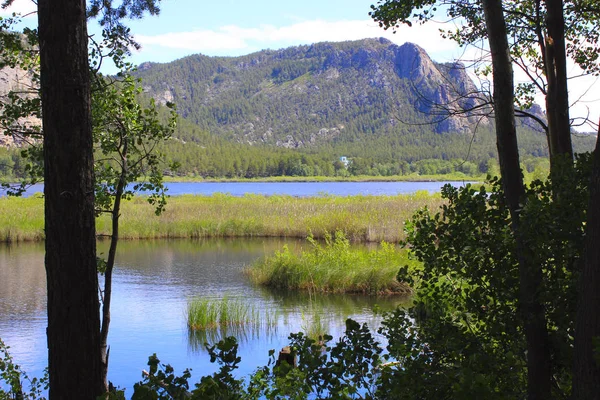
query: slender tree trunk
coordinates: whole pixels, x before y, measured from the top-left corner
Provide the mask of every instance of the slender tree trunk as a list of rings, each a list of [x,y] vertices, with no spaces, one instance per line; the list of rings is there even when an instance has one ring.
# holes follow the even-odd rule
[[[549,400],[552,380],[548,336],[543,306],[538,299],[542,278],[542,272],[539,266],[533,264],[527,253],[527,247],[521,234],[519,213],[525,198],[525,191],[519,161],[514,111],[514,86],[512,65],[507,38],[507,34],[501,0],[482,0],[486,22],[486,26],[492,58],[494,91],[493,96],[498,150],[502,180],[507,202],[511,214],[512,230],[515,237],[520,279],[519,296],[520,315],[523,323],[527,346],[528,388],[528,398],[532,400]]]
[[[48,325],[47,332],[50,385],[49,390],[50,399],[94,399],[103,393],[100,357],[100,324],[96,262],[92,142],[89,71],[87,48],[86,7],[84,0],[38,0],[38,6],[44,146],[45,211],[46,255]]]
[[[127,138],[123,138],[124,142],[124,147],[121,156],[121,171],[115,194],[115,200],[112,211],[111,218],[112,227],[111,232],[111,241],[106,265],[104,289],[103,294],[102,315],[101,340],[102,377],[105,388],[108,392],[109,387],[107,378],[108,372],[109,358],[108,335],[110,326],[111,312],[110,312],[112,293],[112,275],[114,267],[119,236],[120,205],[126,184],[126,177],[128,173],[127,165],[128,149],[128,145]]]
[[[551,157],[559,155],[566,155],[573,159],[573,155],[570,126],[566,57],[565,30],[565,24],[563,11],[564,5],[562,0],[545,0],[547,12],[546,25],[547,29],[545,66],[548,85],[546,100],[549,132],[550,140],[552,144],[550,153]]]
[[[576,319],[573,382],[573,399],[580,400],[600,400],[600,356],[598,352],[600,345],[600,209],[600,128],[594,153],[593,167],[590,183],[590,194],[588,209],[584,250],[578,294],[578,303]]]

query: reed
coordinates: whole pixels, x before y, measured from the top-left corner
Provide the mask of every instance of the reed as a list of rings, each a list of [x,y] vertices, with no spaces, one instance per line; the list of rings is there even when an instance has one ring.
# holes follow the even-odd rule
[[[215,194],[211,196],[179,196],[170,198],[166,209],[161,216],[156,216],[144,197],[137,197],[123,203],[120,235],[122,239],[196,238],[219,237],[291,237],[304,238],[311,234],[316,238],[324,238],[327,232],[341,231],[352,241],[381,242],[379,241],[396,242],[404,238],[403,223],[419,208],[425,206],[436,210],[443,202],[439,194],[430,194],[425,191],[409,195],[385,196],[351,196],[347,197],[325,196],[301,198],[279,195],[273,196],[251,195],[236,197],[226,194]],[[0,241],[43,240],[43,199],[39,197],[25,198],[0,198]],[[106,215],[97,218],[97,233],[102,237],[110,234],[110,218]]]
[[[378,249],[372,250],[351,247],[343,232],[337,232],[334,239],[327,235],[324,245],[310,237],[311,248],[299,254],[295,254],[285,247],[274,255],[258,261],[244,270],[253,283],[281,290],[301,290],[313,292],[330,293],[395,294],[411,294],[411,289],[407,284],[396,281],[396,275],[400,267],[405,265],[416,266],[415,261],[409,259],[408,250],[401,250],[383,241]]]
[[[37,195],[26,198],[18,197],[0,197],[0,242],[40,241],[44,239],[44,205],[42,195]]]
[[[188,328],[193,331],[220,328],[233,328],[244,325],[259,328],[262,326],[272,326],[276,324],[277,320],[277,313],[271,312],[261,312],[255,304],[250,304],[242,299],[225,296],[219,299],[200,298],[200,297],[189,299],[187,307],[187,320]]]

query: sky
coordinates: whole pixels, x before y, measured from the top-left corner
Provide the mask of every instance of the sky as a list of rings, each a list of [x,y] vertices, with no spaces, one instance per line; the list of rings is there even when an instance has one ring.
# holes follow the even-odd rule
[[[326,41],[355,40],[372,37],[385,37],[399,45],[409,41],[417,44],[424,48],[434,61],[447,62],[461,58],[474,59],[476,49],[461,49],[454,42],[440,37],[439,29],[457,29],[456,25],[444,23],[444,18],[423,25],[403,26],[395,33],[383,29],[371,20],[368,14],[370,6],[378,0],[308,0],[298,1],[252,0],[227,0],[213,1],[191,0],[161,0],[161,15],[129,22],[128,25],[143,49],[133,54],[131,60],[136,65],[146,61],[167,62],[197,53],[213,56],[234,56],[247,54],[264,49],[278,49],[291,46]],[[597,78],[577,78],[570,82],[570,101],[575,104],[572,112],[573,116],[586,116],[589,110],[592,119],[597,122],[600,115],[600,85]],[[12,11],[26,13],[35,10],[35,4],[30,0],[16,0],[11,10],[0,11],[0,16]],[[91,33],[99,35],[97,23],[91,22],[88,28]],[[37,16],[33,15],[25,19],[30,24],[35,24]],[[579,71],[572,66],[571,75],[579,75]],[[515,79],[526,78],[517,71]],[[543,97],[539,96],[536,100],[543,105]],[[102,72],[114,72],[109,69]]]

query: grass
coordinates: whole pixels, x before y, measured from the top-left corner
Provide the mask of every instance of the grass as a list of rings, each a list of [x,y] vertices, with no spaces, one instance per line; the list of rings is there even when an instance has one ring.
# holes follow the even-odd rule
[[[219,299],[198,297],[190,299],[187,305],[186,316],[188,328],[188,339],[191,349],[197,352],[205,349],[205,343],[214,343],[228,336],[234,336],[242,342],[260,333],[271,334],[276,330],[279,312],[272,310],[260,310],[257,305],[238,298],[231,298],[226,296]]]
[[[226,194],[215,194],[211,196],[184,195],[170,198],[166,209],[160,217],[155,216],[153,208],[140,196],[123,203],[120,235],[122,239],[204,238],[213,237],[289,237],[304,238],[311,234],[316,238],[324,238],[327,232],[342,231],[351,241],[379,242],[383,240],[393,242],[403,239],[403,223],[419,208],[425,206],[436,210],[443,202],[439,194],[433,194],[424,191],[408,195],[384,196],[325,196],[301,198],[281,195],[272,196],[252,195],[237,197]],[[44,240],[43,199],[39,197],[21,198],[1,197],[0,202],[0,241]],[[110,234],[110,218],[106,215],[97,219],[97,233],[101,236]]]
[[[434,181],[438,182],[449,181],[479,181],[481,182],[485,180],[485,174],[470,176],[464,174],[460,172],[454,172],[449,174],[427,175],[421,175],[414,173],[407,175],[381,176],[360,175],[354,176],[279,176],[248,178],[204,178],[200,176],[175,176],[165,177],[165,181],[170,182],[427,182]]]
[[[272,313],[262,313],[255,304],[250,304],[242,299],[232,298],[226,296],[220,299],[194,298],[189,300],[187,307],[187,324],[189,329],[194,330],[204,330],[225,327],[234,327],[244,325],[257,326],[259,327],[264,325],[269,326],[275,325],[276,321],[276,314]]]
[[[36,195],[28,198],[14,197],[0,197],[0,242],[39,241],[44,240],[44,205],[42,195]]]
[[[264,258],[246,269],[245,273],[253,283],[281,290],[301,290],[320,293],[359,293],[372,295],[393,294],[411,294],[411,289],[407,284],[396,281],[396,275],[400,267],[406,265],[416,265],[414,261],[409,259],[407,250],[399,250],[394,246],[384,242],[375,250],[353,248],[342,232],[337,232],[334,240],[328,236],[324,245],[309,237],[312,248],[298,255],[290,251],[287,247],[273,256]]]

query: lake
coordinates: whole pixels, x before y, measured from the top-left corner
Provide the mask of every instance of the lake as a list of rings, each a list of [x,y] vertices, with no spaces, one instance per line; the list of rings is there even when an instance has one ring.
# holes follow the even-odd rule
[[[469,182],[455,181],[453,182],[170,182],[166,183],[168,194],[175,196],[187,194],[210,195],[217,193],[228,193],[234,196],[242,196],[249,193],[264,195],[286,195],[302,197],[325,195],[347,196],[352,195],[387,195],[408,194],[423,190],[430,192],[439,192],[444,185],[448,183],[458,187]],[[43,192],[43,184],[37,184],[28,189],[26,196],[38,192]]]
[[[279,350],[287,344],[288,333],[311,330],[315,324],[324,325],[333,336],[340,336],[346,318],[351,317],[377,327],[381,319],[373,311],[375,305],[384,309],[391,309],[407,299],[389,297],[383,298],[360,296],[325,296],[311,297],[305,294],[278,293],[250,285],[243,273],[244,267],[266,254],[271,254],[286,244],[293,250],[308,245],[303,241],[272,239],[249,239],[227,240],[210,240],[124,241],[120,242],[114,279],[112,319],[109,343],[111,348],[109,378],[115,385],[128,389],[125,395],[130,396],[133,383],[139,381],[149,355],[156,353],[161,360],[174,366],[178,372],[192,367],[193,383],[201,376],[216,371],[202,345],[205,340],[214,341],[224,334],[233,334],[239,338],[242,363],[238,374],[245,377],[256,368],[267,363],[269,349]],[[39,243],[0,244],[0,336],[9,346],[15,361],[32,376],[40,376],[46,364],[46,298],[43,244]],[[225,295],[240,298],[272,316],[276,323],[268,328],[250,329],[240,328],[230,332],[206,331],[202,336],[190,335],[186,323],[186,307],[188,299],[197,296],[220,298]],[[98,253],[106,254],[108,242],[99,242]]]

